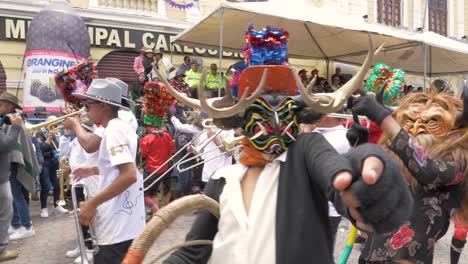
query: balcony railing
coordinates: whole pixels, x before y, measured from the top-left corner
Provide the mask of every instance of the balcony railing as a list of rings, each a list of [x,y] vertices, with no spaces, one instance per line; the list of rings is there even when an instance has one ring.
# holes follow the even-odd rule
[[[120,9],[123,11],[131,11],[144,12],[162,15],[165,16],[165,4],[163,0],[96,0],[95,3],[97,2],[97,7],[106,8],[111,8]],[[93,1],[90,1],[90,5],[91,3]]]

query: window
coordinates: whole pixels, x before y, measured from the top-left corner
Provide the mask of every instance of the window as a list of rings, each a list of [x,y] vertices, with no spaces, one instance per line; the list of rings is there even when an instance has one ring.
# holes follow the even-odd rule
[[[447,36],[447,13],[448,15],[447,6],[447,1],[445,0],[429,0],[429,9],[428,13],[429,17],[429,30],[433,32],[437,33],[441,35]]]
[[[382,23],[386,25],[393,26],[400,26],[401,24],[401,0],[377,0],[377,19],[378,23]]]

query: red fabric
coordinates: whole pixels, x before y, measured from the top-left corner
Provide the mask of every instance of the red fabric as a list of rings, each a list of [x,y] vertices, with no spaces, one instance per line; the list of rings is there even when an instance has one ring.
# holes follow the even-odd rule
[[[242,153],[241,151],[240,156],[239,162],[243,165],[248,166],[262,166],[272,161],[270,160],[266,160],[261,151],[257,150],[250,142],[247,137],[243,137],[241,144],[243,145]]]
[[[371,121],[369,128],[369,143],[378,144],[380,138],[383,132],[381,128],[374,122]],[[352,127],[350,126],[355,122],[352,120],[348,121],[350,122],[343,121],[345,122],[341,122],[342,125],[348,128]],[[365,127],[367,126],[367,122],[368,121],[364,120],[362,122],[361,120],[361,125]]]
[[[175,153],[175,146],[172,138],[169,133],[165,132],[157,131],[159,132],[150,132],[144,137],[140,139],[141,151],[142,156],[146,161],[146,166],[147,170],[151,173],[153,172],[166,161],[170,158],[169,157]],[[161,173],[165,172],[170,167],[167,163],[156,172]]]
[[[461,241],[465,241],[467,238],[468,229],[468,225],[459,217],[455,216],[454,218],[455,222],[455,228],[453,237]]]

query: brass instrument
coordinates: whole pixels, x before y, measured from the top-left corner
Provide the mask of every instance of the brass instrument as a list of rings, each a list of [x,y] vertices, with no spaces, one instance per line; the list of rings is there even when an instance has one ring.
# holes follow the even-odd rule
[[[227,153],[229,153],[242,147],[243,145],[241,144],[242,140],[245,136],[240,136],[229,140],[225,140],[225,139],[221,137],[221,140],[225,151],[208,159],[203,160],[197,163],[185,168],[181,168],[181,165],[191,161],[198,158],[202,155],[215,150],[218,149],[219,151],[219,147],[218,147],[205,151],[194,156],[189,158],[182,161],[177,164],[177,168],[179,172],[183,172],[189,170],[202,164],[206,162],[214,159]],[[257,138],[263,135],[265,133],[262,131],[260,131],[252,137],[251,138],[252,140]]]
[[[68,156],[64,156],[59,158],[59,170],[57,171],[59,176],[60,192],[60,197],[56,204],[59,206],[64,206],[66,203],[64,196],[64,189],[65,183],[67,187],[69,182],[68,177],[65,177],[65,173],[66,169],[69,165],[69,160]]]
[[[206,129],[202,131],[199,134],[194,137],[185,145],[170,158],[167,160],[144,179],[144,183],[148,180],[162,167],[178,156],[178,154],[185,150],[189,147],[193,150],[194,148],[192,144],[192,143],[204,133],[206,133]],[[192,153],[188,152],[185,155],[176,162],[165,172],[156,179],[148,186],[143,189],[146,191],[168,174],[175,167]],[[210,141],[214,139],[214,137],[218,135],[221,131],[210,138],[207,139],[206,143],[202,144],[204,148]],[[201,149],[198,150],[201,151]]]
[[[63,130],[64,129],[64,125],[59,123],[70,117],[76,116],[80,116],[81,118],[80,119],[80,123],[83,123],[89,121],[89,117],[81,117],[82,116],[81,115],[85,113],[85,108],[81,110],[77,111],[54,119],[49,121],[43,122],[39,124],[27,128],[27,131],[29,135],[34,135],[35,132],[43,128],[47,130],[50,133],[57,133]]]
[[[95,232],[94,228],[91,226],[89,226],[90,239],[86,240],[84,238],[83,231],[80,224],[79,219],[79,211],[77,198],[76,193],[76,188],[80,187],[83,188],[89,197],[89,190],[85,184],[81,183],[73,183],[71,190],[72,200],[75,224],[79,244],[81,257],[81,264],[90,264],[91,262],[87,257],[87,248],[84,242],[91,241],[93,248],[93,252],[96,253],[98,249]]]

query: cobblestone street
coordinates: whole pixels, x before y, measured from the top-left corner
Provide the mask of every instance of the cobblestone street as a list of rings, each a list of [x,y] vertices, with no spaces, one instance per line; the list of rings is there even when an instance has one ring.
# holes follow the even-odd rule
[[[34,237],[18,241],[11,242],[10,249],[17,249],[19,253],[19,258],[5,263],[14,264],[29,264],[34,263],[47,264],[71,264],[74,260],[65,257],[65,252],[77,247],[75,227],[72,214],[59,215],[51,214],[49,218],[39,218],[39,203],[36,201],[32,201],[31,208],[31,213],[33,224],[36,234]],[[194,219],[194,214],[187,214],[177,219],[162,235],[150,251],[144,263],[149,263],[160,252],[167,249],[172,246],[183,241],[185,235]],[[453,229],[437,244],[435,256],[434,264],[449,264],[449,243]],[[342,232],[338,231],[336,254],[335,259],[338,259],[346,243],[347,235],[348,231]],[[359,250],[354,249],[347,263],[357,263]],[[468,263],[468,251],[466,248],[459,264]],[[313,263],[312,260],[307,263]]]

